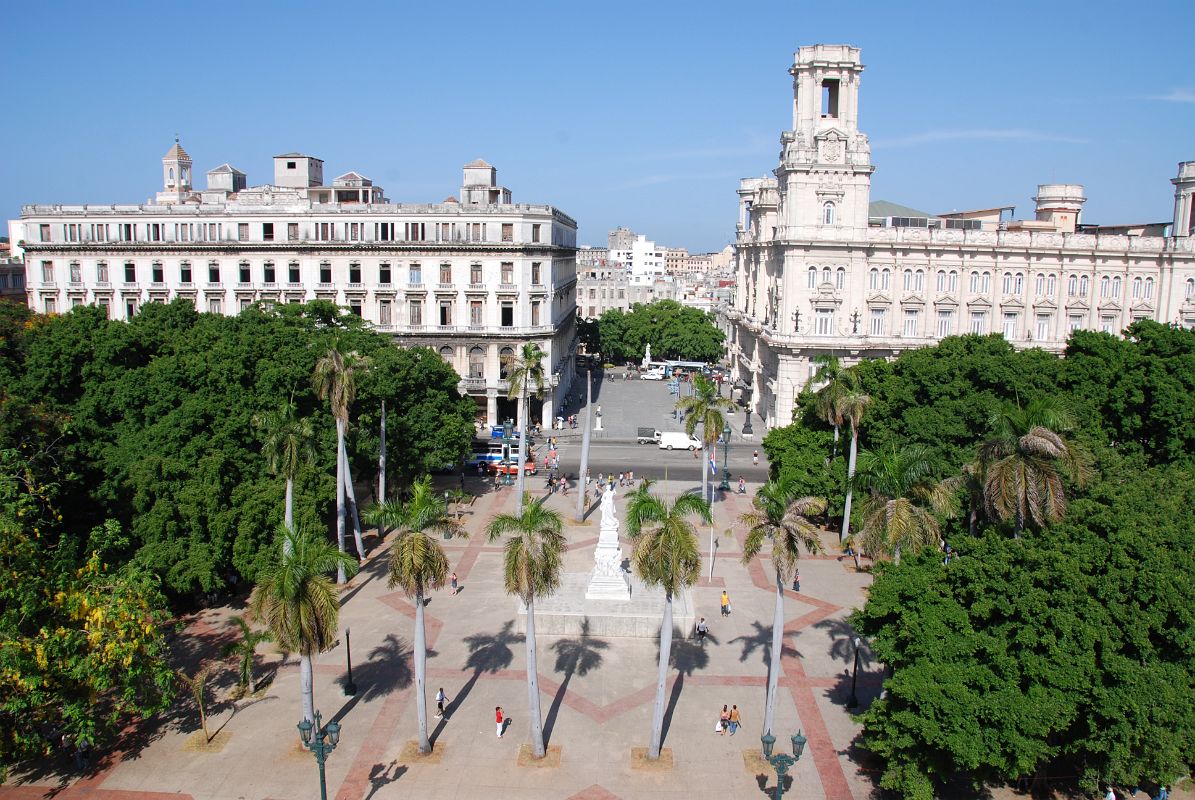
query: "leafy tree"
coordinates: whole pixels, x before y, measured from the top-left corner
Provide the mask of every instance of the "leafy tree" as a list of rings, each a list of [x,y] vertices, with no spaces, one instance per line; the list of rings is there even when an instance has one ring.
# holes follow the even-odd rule
[[[287,528],[293,528],[293,490],[295,480],[302,466],[313,462],[315,458],[314,429],[310,420],[298,418],[294,403],[287,403],[275,411],[254,415],[253,424],[262,433],[264,454],[271,474],[282,474],[286,482],[286,492],[284,522]]]
[[[849,535],[851,510],[853,495],[853,483],[856,467],[859,426],[870,402],[870,397],[857,391],[851,391],[839,398],[836,404],[838,416],[850,424],[851,438],[847,476],[847,486],[839,538],[840,542]]]
[[[267,630],[255,631],[243,616],[237,615],[232,618],[240,630],[240,640],[226,644],[221,653],[226,657],[236,655],[238,662],[238,685],[243,689],[247,689],[249,694],[254,694],[256,690],[256,680],[254,672],[254,665],[257,648],[260,644],[273,640],[273,635]]]
[[[992,415],[992,435],[980,448],[979,459],[984,477],[984,496],[989,513],[996,518],[1014,521],[1014,535],[1019,538],[1027,521],[1038,527],[1061,520],[1067,506],[1063,479],[1066,474],[1082,485],[1090,475],[1085,452],[1063,438],[1062,434],[1072,430],[1075,423],[1069,411],[1053,397],[1034,398],[1027,406],[1007,404]]]
[[[516,507],[522,508],[525,491],[526,474],[524,466],[526,461],[529,406],[529,398],[533,393],[537,398],[542,395],[544,384],[544,374],[543,361],[547,355],[536,343],[523,343],[518,355],[507,364],[507,377],[509,386],[508,397],[519,401],[519,423],[520,431],[518,457],[518,474],[516,498]]]
[[[862,744],[886,762],[880,785],[911,799],[944,796],[943,786],[958,778],[980,785],[1048,774],[1079,775],[1079,788],[1092,793],[1100,782],[1128,785],[1171,781],[1195,768],[1195,582],[1195,476],[1182,467],[1139,468],[1131,463],[1116,466],[1115,479],[1095,483],[1086,497],[1075,499],[1064,521],[1016,540],[991,529],[960,541],[961,556],[946,564],[935,554],[914,555],[898,565],[880,564],[865,607],[851,622],[869,640],[878,659],[894,670],[882,696],[865,712]]]
[[[413,602],[415,609],[415,641],[413,646],[420,753],[432,752],[427,732],[426,681],[426,643],[424,603],[427,591],[443,587],[449,568],[449,562],[440,544],[430,534],[437,533],[467,537],[467,532],[459,520],[450,515],[446,503],[432,488],[430,477],[425,476],[412,484],[410,498],[404,504],[393,500],[376,505],[365,512],[367,523],[398,529],[389,554],[389,587],[401,589]]]
[[[820,496],[830,501],[838,495],[845,479],[845,471],[840,460],[827,463],[832,444],[832,434],[829,426],[812,413],[813,394],[805,393],[799,397],[793,424],[771,429],[764,438],[762,444],[770,465],[770,479],[791,482],[802,495]],[[831,504],[827,509],[832,513],[837,509]]]
[[[712,315],[671,300],[661,300],[650,304],[635,304],[629,313],[616,309],[607,310],[597,321],[597,339],[603,357],[618,362],[638,362],[643,358],[647,344],[651,345],[653,358],[711,362],[718,360],[724,353],[724,334],[716,325]]]
[[[843,367],[839,359],[832,355],[819,355],[812,360],[817,369],[806,385],[805,390],[810,392],[814,386],[820,386],[815,393],[817,414],[833,428],[834,436],[834,451],[830,457],[835,458],[840,435],[840,429],[844,421],[841,399],[845,396],[858,390],[858,377],[848,368]]]
[[[538,502],[524,503],[518,515],[500,514],[487,525],[487,534],[490,541],[509,535],[504,547],[504,566],[503,581],[506,592],[520,598],[527,609],[527,627],[525,639],[532,745],[534,757],[541,758],[546,754],[543,737],[537,670],[534,607],[534,598],[546,596],[559,587],[565,541],[561,516]]]
[[[636,572],[647,586],[659,586],[664,590],[665,600],[660,633],[660,654],[656,693],[648,758],[655,761],[660,756],[665,705],[665,689],[673,635],[673,597],[680,591],[695,584],[700,572],[701,559],[694,527],[688,517],[695,516],[706,525],[711,523],[710,507],[706,500],[690,494],[681,495],[671,504],[650,492],[650,484],[644,481],[637,490],[629,495],[626,516],[628,534],[633,542],[631,562]]]
[[[311,655],[329,650],[334,644],[338,627],[340,603],[335,586],[326,574],[333,571],[355,574],[358,568],[357,560],[300,527],[291,530],[282,525],[278,531],[272,559],[258,575],[258,583],[250,598],[250,614],[266,624],[274,638],[285,651],[298,653],[300,657],[300,688],[305,720],[313,720],[314,711]]]
[[[199,718],[200,726],[205,742],[210,742],[212,737],[209,733],[207,723],[206,703],[207,685],[216,665],[208,663],[200,665],[192,676],[180,671],[177,675],[178,679],[190,692],[194,701]]]
[[[859,458],[859,470],[855,477],[855,485],[869,493],[863,504],[863,523],[860,536],[864,549],[874,556],[889,555],[899,563],[903,551],[936,546],[939,541],[939,523],[933,512],[948,513],[953,511],[953,485],[934,478],[937,465],[927,448],[917,444],[878,452],[864,451]]]
[[[716,386],[713,382],[701,375],[694,375],[693,380],[693,394],[677,401],[676,407],[685,417],[684,424],[686,433],[691,436],[695,434],[698,424],[702,429],[702,497],[709,500],[710,494],[707,488],[709,476],[709,463],[708,452],[722,434],[726,421],[723,411],[730,412],[733,408],[731,401],[718,395]]]
[[[824,499],[807,496],[798,496],[791,483],[769,481],[758,489],[753,500],[753,509],[740,516],[740,521],[747,529],[742,560],[746,566],[761,552],[765,540],[772,540],[771,558],[775,574],[776,597],[772,631],[772,642],[763,728],[763,735],[772,731],[777,686],[783,642],[785,589],[797,572],[801,546],[811,553],[820,552],[821,545],[817,529],[808,519],[809,515],[823,513],[826,505]]]

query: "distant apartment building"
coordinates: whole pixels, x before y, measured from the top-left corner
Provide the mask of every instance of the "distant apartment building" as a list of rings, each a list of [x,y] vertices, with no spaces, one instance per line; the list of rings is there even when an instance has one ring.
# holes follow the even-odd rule
[[[25,266],[23,262],[16,259],[0,258],[0,301],[14,302],[23,305],[27,303],[25,272]]]
[[[547,379],[541,407],[532,409],[532,418],[553,419],[574,376],[576,272],[576,221],[550,205],[512,204],[510,190],[497,185],[495,168],[480,159],[466,165],[459,195],[437,203],[390,203],[381,188],[359,172],[348,172],[325,184],[323,160],[296,152],[275,156],[272,183],[248,187],[245,174],[226,163],[209,171],[205,190],[192,186],[192,160],[177,141],[162,160],[163,190],[143,205],[28,205],[9,226],[14,251],[25,259],[30,305],[39,312],[61,313],[81,305],[97,305],[112,317],[128,321],[146,304],[184,299],[203,312],[235,314],[253,305],[329,300],[360,316],[400,344],[433,347],[461,376],[460,388],[478,403],[478,420],[491,424],[514,414],[513,403],[506,400],[508,365],[522,343],[534,342],[544,350]]]
[[[585,319],[595,319],[610,309],[618,309],[628,313],[634,304],[647,304],[664,299],[678,299],[678,287],[670,277],[663,276],[650,280],[636,281],[622,268],[589,268],[578,271],[576,302],[578,315]]]

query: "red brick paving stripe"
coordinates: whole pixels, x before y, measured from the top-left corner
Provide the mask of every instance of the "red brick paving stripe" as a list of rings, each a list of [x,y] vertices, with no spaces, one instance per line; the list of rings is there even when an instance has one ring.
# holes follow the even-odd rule
[[[598,784],[595,784],[571,796],[566,800],[621,800],[618,796],[613,794]]]
[[[811,683],[806,674],[800,657],[782,656],[785,671],[795,680],[789,685],[789,691],[808,740],[808,744],[827,800],[853,800],[844,772],[813,693]]]

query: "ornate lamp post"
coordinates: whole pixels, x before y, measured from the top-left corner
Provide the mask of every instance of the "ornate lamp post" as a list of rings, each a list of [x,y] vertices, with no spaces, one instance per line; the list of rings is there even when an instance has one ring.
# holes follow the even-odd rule
[[[321,800],[327,800],[325,772],[325,763],[328,756],[338,745],[341,729],[340,724],[333,720],[325,726],[321,726],[321,714],[316,710],[314,722],[305,719],[299,723],[298,727],[303,745],[313,753],[319,766]]]
[[[751,411],[750,407],[753,393],[752,390],[753,386],[749,386],[745,393],[744,401],[745,409],[744,407],[745,416],[744,423],[742,427],[742,433],[745,435],[753,435],[753,429],[751,423]]]
[[[800,731],[791,737],[793,757],[782,753],[772,755],[776,739],[770,731],[761,737],[764,758],[770,763],[777,773],[777,785],[773,800],[782,800],[784,789],[783,780],[788,770],[798,762],[807,741]]]
[[[730,443],[730,439],[732,432],[729,422],[726,422],[722,431],[723,443],[723,474],[719,489],[724,492],[728,492],[730,488],[728,466],[728,454]]]
[[[800,330],[800,323],[801,315],[799,310],[795,310],[792,316],[794,324],[794,332],[799,334]]]

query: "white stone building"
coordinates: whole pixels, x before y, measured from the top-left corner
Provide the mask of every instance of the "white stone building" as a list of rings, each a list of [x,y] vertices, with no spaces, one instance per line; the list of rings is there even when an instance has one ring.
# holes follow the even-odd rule
[[[793,78],[792,129],[781,133],[780,163],[770,176],[741,181],[735,298],[725,312],[730,362],[749,407],[770,427],[789,424],[796,396],[812,375],[814,357],[832,353],[848,364],[869,358],[889,358],[956,333],[1001,333],[1018,347],[1038,347],[1060,354],[1070,333],[1078,328],[1117,332],[1141,317],[1195,328],[1195,162],[1183,162],[1175,179],[1175,213],[1167,235],[1152,235],[1161,225],[1083,227],[1083,187],[1071,184],[1038,186],[1035,219],[1015,222],[1003,208],[916,217],[870,199],[870,180],[873,170],[868,139],[859,129],[860,50],[843,44],[800,47],[789,71]]]
[[[192,187],[192,160],[177,142],[163,159],[163,190],[147,205],[35,205],[23,207],[20,219],[8,224],[15,254],[24,256],[30,305],[39,312],[56,313],[87,303],[103,307],[112,317],[128,320],[146,303],[185,299],[204,312],[235,314],[251,305],[328,300],[349,309],[405,345],[427,345],[437,350],[462,376],[461,389],[477,400],[480,420],[493,424],[514,414],[514,403],[506,400],[505,360],[525,342],[536,342],[545,351],[548,380],[541,408],[532,409],[532,418],[553,419],[574,376],[576,221],[550,205],[512,204],[509,190],[496,185],[496,170],[481,160],[467,164],[459,197],[432,204],[390,203],[370,179],[351,171],[324,185],[322,160],[294,152],[274,157],[273,183],[247,188],[244,174],[225,163],[209,172],[206,190]]]

